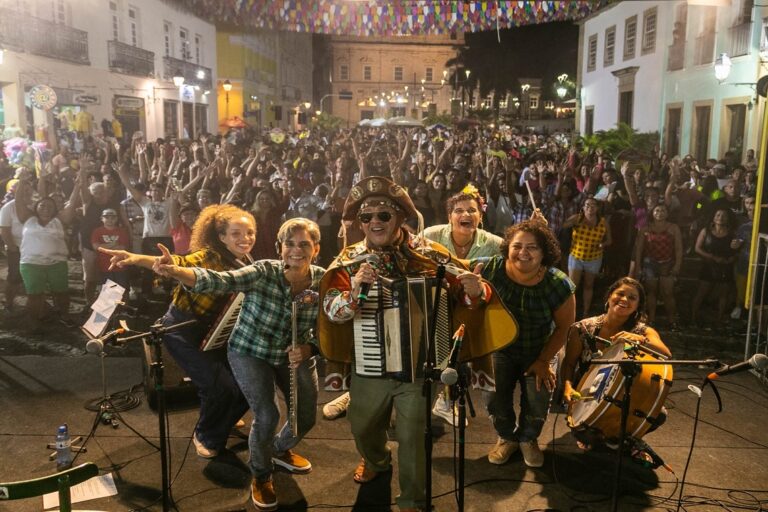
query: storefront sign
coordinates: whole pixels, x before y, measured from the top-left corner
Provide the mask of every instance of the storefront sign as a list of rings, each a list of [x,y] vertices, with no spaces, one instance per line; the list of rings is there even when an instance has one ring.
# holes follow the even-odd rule
[[[189,102],[195,102],[195,90],[193,86],[183,85],[181,87],[181,97],[182,101]]]
[[[143,110],[144,106],[144,100],[140,98],[124,96],[116,96],[113,100],[113,105],[115,109],[130,110]]]
[[[47,111],[53,108],[57,103],[57,96],[54,90],[50,87],[46,85],[36,85],[31,88],[29,92],[30,101],[35,108]]]
[[[100,96],[96,94],[78,94],[73,97],[73,102],[78,105],[96,105],[100,104]]]

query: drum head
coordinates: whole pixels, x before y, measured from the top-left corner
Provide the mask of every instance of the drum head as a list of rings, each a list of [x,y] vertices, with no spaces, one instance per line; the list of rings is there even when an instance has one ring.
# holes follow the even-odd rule
[[[576,389],[581,395],[583,399],[573,403],[570,409],[569,424],[574,428],[584,425],[592,425],[594,417],[599,416],[601,412],[609,403],[604,400],[604,396],[613,396],[617,376],[620,372],[618,365],[599,364],[590,366],[588,372],[583,376]],[[623,344],[619,343],[611,346],[603,352],[601,359],[622,359],[626,357]]]

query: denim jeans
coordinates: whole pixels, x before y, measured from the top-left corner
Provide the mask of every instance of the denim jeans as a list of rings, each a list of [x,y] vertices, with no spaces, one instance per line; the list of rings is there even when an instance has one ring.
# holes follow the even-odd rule
[[[236,423],[248,409],[248,405],[230,370],[225,350],[221,349],[204,352],[199,349],[200,343],[207,333],[210,326],[209,322],[198,322],[189,326],[167,332],[162,339],[167,350],[197,388],[200,399],[200,414],[195,433],[199,441],[208,448],[218,450],[225,447],[230,432]],[[172,305],[160,321],[165,326],[196,318],[194,315],[180,311]]]
[[[522,362],[519,357],[510,355],[503,351],[493,353],[495,375],[496,391],[485,394],[488,412],[494,427],[499,436],[506,440],[523,442],[536,440],[540,434],[547,417],[552,393],[542,384],[540,391],[536,391],[535,376],[525,376],[524,373],[529,365]],[[513,396],[518,382],[521,389],[520,411],[519,418],[515,413]],[[556,358],[549,365],[555,364]]]
[[[275,434],[280,417],[277,401],[276,386],[281,390],[286,401],[286,408],[290,407],[290,369],[288,365],[274,366],[264,360],[251,356],[241,354],[230,350],[228,356],[233,373],[242,390],[254,415],[249,437],[250,460],[249,465],[252,473],[259,482],[270,480],[273,470],[272,456],[281,454],[297,445],[315,424],[318,389],[318,382],[315,359],[311,358],[302,362],[297,371],[297,406],[298,436],[294,436],[287,422],[283,425],[279,432]]]

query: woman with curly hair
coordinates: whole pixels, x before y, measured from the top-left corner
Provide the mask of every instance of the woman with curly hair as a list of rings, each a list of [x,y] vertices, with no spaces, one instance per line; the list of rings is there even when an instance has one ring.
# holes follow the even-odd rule
[[[568,329],[575,319],[575,285],[564,273],[556,268],[561,256],[557,240],[537,213],[533,218],[507,228],[500,250],[501,254],[490,258],[481,258],[470,263],[472,268],[482,265],[481,276],[492,284],[499,297],[520,324],[517,341],[508,347],[493,354],[493,367],[495,378],[495,391],[487,397],[487,408],[498,436],[496,444],[487,457],[492,464],[504,464],[519,448],[528,467],[542,467],[543,455],[537,441],[547,417],[551,397],[556,381],[555,372],[556,356],[565,343]],[[520,415],[515,414],[513,396],[517,383],[521,389]]]
[[[164,333],[163,342],[168,351],[197,387],[200,398],[200,414],[193,437],[197,454],[204,458],[213,458],[225,447],[230,431],[248,409],[248,405],[232,374],[227,358],[227,351],[223,348],[201,352],[200,344],[226,305],[230,296],[207,293],[194,293],[180,285],[174,289],[171,304],[160,322],[165,326],[196,319],[196,324]],[[172,255],[173,263],[182,267],[200,267],[221,271],[239,268],[251,263],[249,253],[256,238],[256,225],[252,215],[232,205],[211,205],[201,212],[193,226],[190,242],[190,253],[184,256]],[[158,257],[102,248],[99,251],[111,256],[111,267],[139,266],[151,270]]]

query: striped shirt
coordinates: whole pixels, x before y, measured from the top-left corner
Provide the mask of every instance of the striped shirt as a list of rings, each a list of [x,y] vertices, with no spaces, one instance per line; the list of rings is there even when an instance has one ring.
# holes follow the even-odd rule
[[[245,297],[240,314],[229,341],[229,350],[261,359],[274,366],[288,364],[288,356],[285,351],[292,341],[291,315],[293,299],[290,286],[284,275],[284,266],[282,261],[274,260],[262,260],[241,269],[225,272],[218,272],[200,268],[194,268],[196,281],[192,291],[199,292],[220,293],[245,292]],[[307,342],[317,345],[317,340],[314,333],[319,308],[316,293],[311,303],[302,299],[302,306],[299,310],[297,323],[300,343]],[[322,267],[311,265],[312,283],[309,289],[314,292],[318,292],[320,281],[325,271]]]
[[[554,329],[554,312],[564,304],[575,291],[575,285],[563,272],[554,267],[549,268],[540,282],[532,286],[519,285],[509,278],[505,269],[505,259],[500,256],[490,258],[480,258],[470,263],[470,268],[474,268],[477,263],[485,262],[481,276],[490,282],[501,300],[517,320],[519,327],[517,342],[504,349],[507,354],[517,356],[524,365],[528,365],[536,359],[547,342]]]

